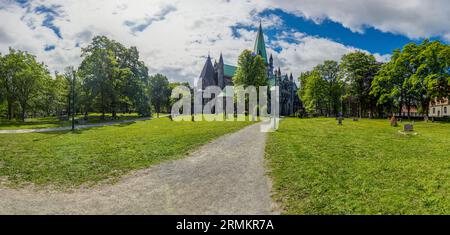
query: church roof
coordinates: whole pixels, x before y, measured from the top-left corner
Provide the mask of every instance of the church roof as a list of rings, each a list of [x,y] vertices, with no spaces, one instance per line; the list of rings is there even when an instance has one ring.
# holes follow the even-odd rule
[[[235,66],[224,64],[224,76],[229,77],[234,77],[235,73],[236,75],[237,67]]]
[[[266,64],[268,63],[266,49],[264,38],[264,34],[263,32],[261,22],[260,24],[257,36],[254,47],[254,52],[257,54],[261,56]]]
[[[215,73],[214,68],[212,64],[210,56],[208,56],[204,66],[200,75],[200,78],[202,82],[202,87],[206,87],[214,85],[214,75]]]

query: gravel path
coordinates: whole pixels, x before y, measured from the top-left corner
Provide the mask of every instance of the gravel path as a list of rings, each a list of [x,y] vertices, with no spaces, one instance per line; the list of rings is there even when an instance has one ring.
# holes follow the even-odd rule
[[[270,183],[265,174],[264,161],[265,133],[260,132],[260,124],[255,124],[232,134],[226,135],[202,147],[186,158],[157,165],[145,170],[138,171],[126,176],[114,185],[103,185],[92,188],[79,189],[69,193],[40,191],[35,191],[28,189],[0,189],[0,214],[272,214],[276,213],[270,195]]]
[[[71,126],[65,126],[61,127],[51,128],[35,129],[31,129],[11,130],[0,130],[0,134],[15,134],[34,133],[55,132],[60,131],[64,131],[71,130]],[[117,121],[108,122],[93,124],[77,125],[76,124],[75,129],[80,129],[96,127],[100,127],[114,125],[118,124],[129,123],[139,121],[149,120],[152,118],[148,117],[142,117],[144,118],[139,118],[127,120]]]

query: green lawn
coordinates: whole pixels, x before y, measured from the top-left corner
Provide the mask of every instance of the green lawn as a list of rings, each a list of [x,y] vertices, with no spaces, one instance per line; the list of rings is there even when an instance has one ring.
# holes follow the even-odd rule
[[[35,129],[52,128],[66,126],[71,126],[71,121],[61,121],[56,117],[46,117],[44,118],[31,118],[27,119],[23,122],[18,120],[14,120],[0,119],[0,130],[5,130],[26,129]],[[90,124],[106,122],[111,122],[111,114],[105,114],[106,119],[100,119],[101,113],[90,113],[88,121],[86,124]],[[128,114],[123,114],[119,113],[121,114],[117,114],[118,119],[114,120],[115,121],[127,120],[136,118],[140,117],[135,113]],[[84,115],[78,115],[75,119],[83,119]],[[156,117],[156,113],[154,116]]]
[[[51,133],[16,134],[0,134],[0,178],[7,179],[9,186],[19,186],[23,183],[33,183],[37,185],[55,185],[63,188],[85,184],[89,185],[105,179],[114,179],[132,170],[141,169],[168,160],[183,157],[190,151],[224,134],[234,132],[251,123],[249,122],[172,122],[167,118],[161,118],[147,121],[80,130],[74,133],[69,132]]]
[[[389,126],[389,120],[361,120],[357,122],[346,119],[343,126],[338,126],[336,119],[286,119],[281,122],[279,131],[270,134],[266,151],[266,156],[275,191],[274,199],[280,203],[285,214],[450,214],[450,123],[416,123],[414,127],[418,135],[403,135],[398,132],[402,127],[394,128]]]

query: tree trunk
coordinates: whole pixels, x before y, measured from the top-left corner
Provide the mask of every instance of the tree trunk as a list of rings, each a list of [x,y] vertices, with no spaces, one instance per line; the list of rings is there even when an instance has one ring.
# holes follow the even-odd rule
[[[8,120],[11,120],[12,118],[12,105],[10,101],[8,101]]]
[[[22,112],[21,116],[22,122],[25,122],[26,106],[25,108],[26,104],[22,104]]]

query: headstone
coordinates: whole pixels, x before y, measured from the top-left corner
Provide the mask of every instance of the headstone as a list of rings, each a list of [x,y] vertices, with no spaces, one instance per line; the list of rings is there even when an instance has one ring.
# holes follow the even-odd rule
[[[397,119],[395,116],[392,116],[391,120],[390,118],[390,123],[392,127],[397,127],[398,126]]]
[[[342,125],[343,117],[342,118],[342,113],[339,113],[338,121],[338,125]]]
[[[359,119],[357,118],[353,118],[353,121],[359,121]]]
[[[410,132],[414,131],[413,126],[412,124],[405,124],[404,127],[404,131],[406,132]]]

